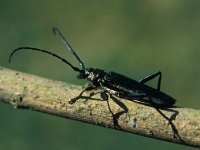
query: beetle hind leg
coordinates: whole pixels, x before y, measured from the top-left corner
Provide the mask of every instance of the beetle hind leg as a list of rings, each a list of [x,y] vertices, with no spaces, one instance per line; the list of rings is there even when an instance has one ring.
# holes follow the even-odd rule
[[[140,81],[138,82],[143,84],[153,79],[158,76],[159,76],[158,79],[157,86],[157,90],[160,91],[161,83],[161,78],[162,76],[161,71],[158,71],[154,73],[147,76],[142,79],[138,80]]]

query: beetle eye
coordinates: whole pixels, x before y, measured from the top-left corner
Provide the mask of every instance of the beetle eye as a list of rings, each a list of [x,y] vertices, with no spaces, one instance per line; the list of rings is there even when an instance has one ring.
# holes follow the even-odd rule
[[[79,79],[83,79],[87,78],[87,73],[86,75],[85,71],[81,71],[83,72],[80,72],[79,76],[78,74],[77,77]]]

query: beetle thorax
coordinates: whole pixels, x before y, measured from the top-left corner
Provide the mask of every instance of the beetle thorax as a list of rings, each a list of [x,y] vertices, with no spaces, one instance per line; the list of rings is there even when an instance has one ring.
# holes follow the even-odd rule
[[[88,76],[88,80],[92,81],[95,80],[96,76],[93,72],[90,72]]]
[[[94,84],[98,84],[99,82],[105,75],[106,74],[103,70],[90,68],[89,70],[88,68],[88,76],[87,78],[90,82],[91,80]]]

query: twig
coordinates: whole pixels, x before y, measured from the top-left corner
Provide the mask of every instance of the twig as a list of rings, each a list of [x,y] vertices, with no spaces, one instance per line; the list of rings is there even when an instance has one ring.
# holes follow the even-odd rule
[[[165,110],[148,106],[134,102],[116,98],[117,97],[110,97],[107,102],[100,99],[99,93],[90,97],[88,92],[80,99],[76,103],[72,104],[67,103],[82,91],[82,87],[73,85],[58,81],[54,81],[40,77],[10,70],[4,68],[0,68],[0,100],[7,103],[12,104],[16,108],[21,108],[30,109],[58,116],[95,124],[101,126],[125,131],[149,137],[186,145],[196,147],[200,147],[200,111],[187,108],[171,108]]]

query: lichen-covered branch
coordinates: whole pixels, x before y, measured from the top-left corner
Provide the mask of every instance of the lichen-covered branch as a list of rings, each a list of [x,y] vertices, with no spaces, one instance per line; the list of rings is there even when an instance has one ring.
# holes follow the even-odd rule
[[[81,99],[77,100],[74,104],[69,104],[70,100],[78,95],[82,91],[82,87],[73,85],[58,81],[54,81],[40,77],[19,72],[3,68],[0,68],[0,100],[14,106],[14,108],[23,108],[30,109],[58,116],[77,120],[106,127],[113,128],[120,130],[167,141],[191,146],[196,147],[200,147],[200,111],[187,108],[170,108],[165,110],[156,108],[135,102],[117,98],[115,97],[111,97],[106,101],[101,99],[98,93],[99,91],[91,91],[97,94],[91,96],[91,92],[86,92]]]

